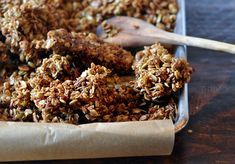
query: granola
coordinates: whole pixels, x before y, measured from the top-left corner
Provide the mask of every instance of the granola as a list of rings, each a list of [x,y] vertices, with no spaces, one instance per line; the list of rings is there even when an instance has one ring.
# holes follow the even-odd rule
[[[143,95],[146,100],[154,100],[161,97],[169,95],[173,92],[175,92],[182,88],[184,83],[189,82],[191,73],[192,73],[192,69],[186,61],[186,60],[173,57],[164,47],[159,44],[155,44],[146,48],[142,51],[138,52],[136,56],[136,61],[133,67],[135,71],[136,75],[136,80],[134,84],[135,89],[137,89]]]
[[[51,50],[54,52],[62,54],[70,54],[71,57],[82,62],[85,65],[90,65],[90,63],[101,64],[116,71],[116,72],[123,71],[129,71],[133,62],[133,57],[131,53],[116,45],[104,42],[98,38],[95,34],[89,33],[77,33],[73,32],[69,33],[69,32],[63,29],[59,29],[57,30],[49,31],[47,35],[47,39],[40,41],[38,46],[42,49]]]
[[[77,124],[96,122],[140,121],[158,119],[175,119],[177,114],[177,101],[172,93],[178,91],[184,83],[189,82],[192,69],[184,59],[177,59],[158,43],[137,53],[135,60],[132,53],[116,45],[103,42],[93,33],[97,25],[106,19],[116,15],[125,15],[139,18],[147,21],[165,30],[173,31],[177,10],[176,0],[119,0],[115,1],[87,0],[82,1],[48,0],[18,0],[14,1],[2,0],[0,4],[0,121],[48,122],[60,122]],[[108,36],[114,35],[119,31],[103,22]],[[123,74],[131,76],[135,75],[135,80],[123,82]]]
[[[176,14],[178,10],[176,0],[136,0],[132,1],[128,0],[108,1],[96,0],[70,1],[60,0],[29,0],[27,1],[19,0],[14,1],[4,0],[0,2],[0,29],[5,39],[5,44],[9,47],[12,54],[14,56],[22,61],[30,62],[37,65],[40,61],[35,60],[38,58],[34,52],[32,52],[33,42],[46,38],[48,31],[63,28],[71,32],[95,32],[96,26],[108,18],[118,15],[123,15],[140,18],[158,27],[168,31],[173,31],[176,18]],[[113,29],[108,35],[109,36],[115,35],[118,31],[117,29]]]

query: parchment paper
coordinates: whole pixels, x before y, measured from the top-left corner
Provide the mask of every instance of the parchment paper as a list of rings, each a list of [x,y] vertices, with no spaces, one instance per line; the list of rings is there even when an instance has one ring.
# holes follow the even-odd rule
[[[153,121],[133,122],[109,123],[95,123],[76,126],[77,125],[44,123],[31,123],[9,122],[0,122],[0,161],[40,160],[61,159],[97,158],[108,157],[146,156],[157,155],[169,155],[172,151],[174,143],[174,127],[171,120],[157,120]]]

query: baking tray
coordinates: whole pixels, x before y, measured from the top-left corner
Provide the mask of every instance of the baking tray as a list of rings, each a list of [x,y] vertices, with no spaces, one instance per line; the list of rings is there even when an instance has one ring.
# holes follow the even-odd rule
[[[178,112],[177,116],[175,120],[175,133],[179,132],[180,131],[186,126],[189,119],[189,115],[188,98],[188,84],[185,84],[182,90],[180,91],[178,103]],[[174,32],[175,33],[183,35],[186,35],[186,24],[185,5],[185,0],[177,0],[179,8],[179,11],[177,16],[176,25]],[[186,46],[177,46],[175,53],[175,56],[179,58],[183,58],[187,60],[187,50]]]
[[[174,136],[173,129],[171,128],[165,131],[165,126],[155,126],[160,124],[147,122],[141,122],[150,125],[148,128],[143,128],[143,130],[139,130],[139,122],[131,129],[130,134],[132,135],[126,135],[127,131],[124,125],[127,123],[123,122],[118,124],[110,123],[110,124],[113,129],[110,130],[114,131],[115,136],[114,140],[107,140],[113,135],[107,132],[107,127],[103,127],[103,123],[87,124],[90,128],[85,130],[80,127],[72,125],[62,124],[58,128],[56,124],[37,124],[37,128],[31,123],[20,123],[21,125],[16,124],[13,122],[2,122],[2,127],[1,131],[3,135],[1,135],[0,139],[2,143],[8,143],[2,147],[4,151],[0,151],[0,162],[1,160],[1,154],[5,161],[47,159],[69,159],[88,158],[83,155],[89,155],[89,158],[114,157],[133,156],[140,156],[147,155],[145,156],[160,155],[169,155],[172,151],[174,143]],[[175,122],[175,134],[185,127],[189,119],[188,112],[188,86],[186,83],[178,96],[178,113]],[[185,19],[185,0],[178,0],[179,10],[176,22],[175,32],[184,36],[186,32]],[[187,59],[186,46],[177,46],[175,53],[176,57]],[[116,135],[116,129],[122,130],[118,137]],[[94,129],[97,129],[97,134],[90,136]],[[85,143],[86,147],[80,150],[80,146]],[[80,140],[78,136],[82,136],[85,140]],[[91,146],[91,150],[87,148],[87,143]],[[162,120],[165,121],[169,121],[164,123],[173,123],[169,120]],[[110,144],[114,151],[110,151]],[[122,144],[116,144],[118,140]],[[93,143],[97,143],[95,149]],[[117,149],[118,145],[121,145],[121,148]],[[161,149],[156,149],[155,145],[156,145]],[[97,156],[96,150],[100,152]],[[158,133],[159,137],[154,138]],[[167,131],[169,135],[164,135]],[[115,156],[110,155],[114,152]],[[73,151],[74,155],[70,155]],[[118,156],[116,152],[120,152]],[[15,153],[15,156],[10,155]],[[122,145],[126,146],[124,149]],[[47,154],[47,157],[43,156]],[[28,143],[33,143],[32,145]],[[31,155],[28,154],[29,151]],[[148,141],[146,145],[146,141]],[[170,141],[172,142],[165,142]]]
[[[175,129],[175,133],[176,133],[183,129],[186,125],[189,119],[188,109],[189,111],[188,104],[188,84],[185,84],[183,88],[180,92],[178,102],[178,113],[175,120],[174,121]],[[177,15],[176,24],[174,31],[174,33],[180,34],[182,35],[186,35],[186,28],[185,9],[185,0],[177,0],[178,5],[179,7],[179,11]],[[178,46],[176,47],[175,56],[177,57],[187,59],[187,51],[186,46]]]

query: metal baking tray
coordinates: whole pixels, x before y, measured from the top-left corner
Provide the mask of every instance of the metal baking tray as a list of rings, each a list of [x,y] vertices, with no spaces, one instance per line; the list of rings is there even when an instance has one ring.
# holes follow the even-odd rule
[[[176,133],[182,130],[186,125],[189,119],[189,115],[188,98],[188,84],[185,84],[183,88],[180,92],[178,99],[178,113],[174,121],[175,130],[175,134]],[[178,5],[179,7],[179,11],[177,15],[176,24],[174,31],[174,33],[180,34],[182,35],[186,35],[186,28],[185,9],[185,0],[177,0]],[[186,46],[177,46],[175,52],[175,56],[181,58],[187,59],[187,51]]]
[[[180,91],[178,103],[178,112],[177,116],[175,120],[175,133],[179,132],[180,131],[187,125],[189,119],[189,115],[188,96],[188,84],[185,84],[182,90]],[[174,34],[175,33],[183,35],[186,35],[186,24],[185,5],[185,0],[177,0],[179,8],[179,11],[177,16],[176,25],[174,30]],[[177,46],[175,53],[175,56],[179,58],[182,58],[187,59],[187,50],[186,46]]]

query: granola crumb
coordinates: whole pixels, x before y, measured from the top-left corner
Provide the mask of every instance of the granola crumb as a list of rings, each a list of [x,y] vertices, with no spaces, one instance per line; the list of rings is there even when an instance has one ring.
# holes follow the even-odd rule
[[[194,132],[193,131],[192,129],[188,129],[188,131],[186,131],[190,134]]]
[[[104,31],[104,37],[102,38],[107,38],[116,36],[121,30],[120,28],[116,28],[118,27],[111,25],[113,24],[108,24],[107,21],[103,21],[101,24]]]

